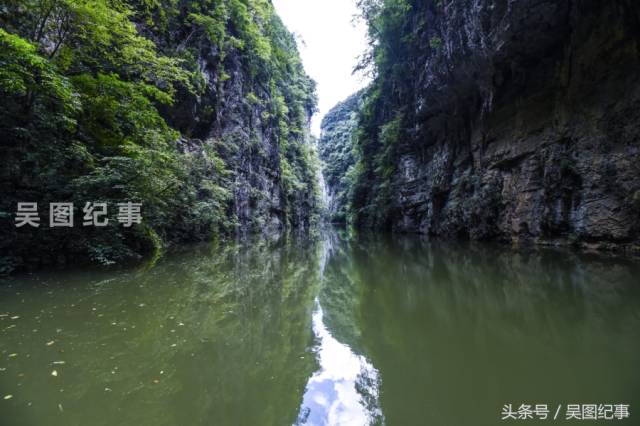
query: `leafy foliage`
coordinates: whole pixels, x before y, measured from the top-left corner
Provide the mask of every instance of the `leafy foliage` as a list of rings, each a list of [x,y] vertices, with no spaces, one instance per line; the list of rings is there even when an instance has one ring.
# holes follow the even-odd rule
[[[331,206],[329,206],[329,214],[331,222],[342,223],[347,222],[347,213],[349,205],[350,192],[353,187],[352,177],[354,173],[355,156],[353,152],[358,121],[358,114],[362,99],[362,92],[358,92],[331,109],[324,118],[321,124],[322,133],[319,142],[319,153],[324,165],[323,170],[327,186],[332,196]]]
[[[90,259],[106,264],[140,257],[176,241],[208,239],[221,232],[231,232],[239,225],[233,209],[235,179],[240,161],[250,154],[251,140],[244,135],[233,151],[221,146],[223,123],[216,121],[232,83],[228,69],[236,67],[244,80],[248,109],[239,108],[244,117],[256,115],[250,108],[262,108],[262,122],[249,122],[256,131],[270,133],[279,149],[280,186],[286,195],[283,210],[289,224],[298,225],[301,209],[314,210],[313,155],[305,145],[308,116],[315,110],[315,85],[303,71],[294,41],[267,0],[9,0],[0,11],[0,133],[0,153],[5,160],[0,168],[1,189],[0,218],[5,223],[0,232],[0,253],[4,270],[27,265],[68,262],[72,259]],[[74,201],[78,220],[85,201],[103,201],[112,206],[124,200],[143,203],[143,225],[126,229],[118,225],[112,210],[108,228],[83,227],[77,220],[74,229],[47,229],[49,201]],[[14,228],[13,217],[18,202],[38,202],[43,225],[40,229]],[[188,143],[189,136],[204,139],[205,143]],[[203,52],[214,52],[213,56],[203,57]]]
[[[373,82],[364,95],[363,105],[359,113],[357,133],[355,140],[356,165],[349,175],[352,180],[350,219],[358,227],[388,227],[392,208],[390,196],[393,192],[394,164],[402,145],[408,143],[411,138],[411,123],[415,122],[414,117],[424,101],[416,98],[415,76],[419,74],[419,64],[423,64],[435,52],[441,50],[443,42],[435,28],[427,28],[424,18],[442,7],[439,2],[410,0],[359,0],[358,5],[369,29],[369,50],[357,68],[369,70],[373,75]]]

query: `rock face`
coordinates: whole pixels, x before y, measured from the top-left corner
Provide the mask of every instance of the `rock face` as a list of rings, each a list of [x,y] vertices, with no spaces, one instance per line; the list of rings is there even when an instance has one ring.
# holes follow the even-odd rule
[[[167,120],[188,137],[183,141],[190,151],[200,154],[208,147],[222,160],[229,174],[227,184],[232,194],[228,217],[241,235],[256,232],[274,233],[293,228],[309,228],[317,219],[319,207],[314,156],[310,132],[310,119],[316,108],[315,84],[305,73],[299,60],[294,38],[275,15],[271,24],[283,48],[294,53],[288,72],[278,78],[257,74],[249,53],[233,47],[222,55],[218,47],[207,39],[201,40],[196,61],[205,86],[202,96],[183,98],[178,106],[167,112]]]
[[[426,48],[407,58],[407,64],[416,74],[405,94],[390,102],[396,110],[402,111],[403,136],[395,143],[388,182],[391,188],[386,207],[373,195],[383,179],[375,170],[361,176],[361,181],[371,179],[371,191],[364,193],[356,223],[362,226],[385,226],[400,232],[420,232],[436,236],[546,243],[579,243],[583,245],[639,247],[640,223],[640,4],[633,1],[488,1],[476,0],[414,5],[410,30]],[[375,207],[388,208],[385,217],[373,219]]]
[[[229,185],[232,195],[229,215],[237,224],[239,233],[264,232],[271,233],[297,227],[307,228],[311,225],[318,208],[315,173],[302,157],[301,152],[312,148],[309,130],[310,118],[315,105],[309,103],[300,123],[290,123],[300,126],[300,133],[281,138],[270,114],[271,93],[258,83],[249,81],[238,56],[231,55],[226,61],[225,71],[230,77],[221,83],[215,65],[217,58],[211,64],[206,54],[199,59],[201,71],[207,83],[207,89],[203,98],[193,105],[195,111],[209,110],[213,107],[215,112],[208,123],[206,119],[194,133],[195,138],[187,142],[200,150],[206,146],[212,147],[230,172]],[[293,167],[298,186],[289,189],[283,167]],[[248,93],[254,94],[256,99],[248,99]],[[286,149],[291,149],[289,155],[284,154]]]
[[[319,155],[323,163],[323,173],[327,188],[328,196],[328,215],[331,222],[338,223],[345,223],[347,219],[347,209],[350,185],[347,174],[355,162],[353,151],[353,140],[357,126],[357,114],[362,102],[362,92],[357,92],[344,101],[339,103],[326,114],[321,123],[321,136],[318,141]]]

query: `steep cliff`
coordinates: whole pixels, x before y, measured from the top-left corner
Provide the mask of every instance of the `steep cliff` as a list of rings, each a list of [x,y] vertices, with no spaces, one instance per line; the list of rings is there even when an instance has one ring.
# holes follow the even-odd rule
[[[323,171],[328,193],[328,210],[329,220],[335,223],[345,223],[347,219],[347,212],[350,190],[352,185],[351,178],[352,168],[355,162],[353,150],[355,131],[357,127],[357,116],[362,100],[362,92],[358,92],[335,106],[326,114],[321,123],[321,135],[318,141],[318,154],[323,163]]]
[[[371,29],[372,53],[376,77],[368,92],[360,121],[358,177],[353,198],[354,224],[363,227],[380,227],[402,232],[419,232],[439,236],[562,244],[569,243],[602,247],[638,247],[640,232],[640,4],[633,1],[457,1],[453,2],[389,0],[382,2],[360,2]]]
[[[276,232],[311,226],[317,220],[316,153],[309,135],[309,121],[316,105],[315,84],[304,72],[293,35],[286,30],[269,0],[183,0],[49,0],[45,1],[10,2],[0,9],[0,96],[4,99],[0,111],[0,153],[4,160],[0,168],[0,273],[21,267],[91,261],[107,264],[138,258],[172,243],[208,239],[220,234],[244,234],[257,231]],[[49,224],[52,202],[74,203],[74,222],[72,227],[53,227]],[[119,222],[118,203],[129,202],[141,203],[143,223],[128,227]],[[41,226],[18,225],[18,203],[36,203]],[[106,226],[85,225],[88,203],[107,203]]]

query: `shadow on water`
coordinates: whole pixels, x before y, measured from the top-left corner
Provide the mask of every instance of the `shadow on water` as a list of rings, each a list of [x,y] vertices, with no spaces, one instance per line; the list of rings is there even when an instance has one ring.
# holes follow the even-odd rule
[[[640,306],[639,267],[636,261],[553,250],[514,250],[486,245],[433,243],[417,237],[360,237],[350,240],[330,232],[319,241],[301,238],[190,247],[161,259],[152,268],[117,271],[73,271],[35,274],[7,279],[0,286],[0,399],[0,421],[3,425],[101,425],[124,424],[153,425],[334,425],[357,424],[478,426],[501,424],[500,413],[503,404],[630,403],[631,419],[623,424],[634,424],[634,407],[640,407]]]

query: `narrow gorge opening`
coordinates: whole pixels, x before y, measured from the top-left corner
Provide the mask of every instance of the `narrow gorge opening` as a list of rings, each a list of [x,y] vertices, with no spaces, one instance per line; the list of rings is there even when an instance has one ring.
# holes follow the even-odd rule
[[[634,422],[639,401],[640,288],[640,5],[637,1],[496,0],[5,0],[0,7],[0,408],[1,425],[346,425],[486,425],[519,423]]]

